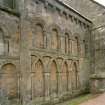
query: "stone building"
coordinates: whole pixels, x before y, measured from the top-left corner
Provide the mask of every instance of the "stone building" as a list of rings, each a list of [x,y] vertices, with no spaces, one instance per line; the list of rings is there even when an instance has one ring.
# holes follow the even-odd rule
[[[92,90],[92,92],[97,92],[105,89],[104,80],[105,76],[101,74],[105,74],[104,67],[104,30],[104,21],[105,7],[91,0],[45,0],[0,0],[0,97],[7,97],[8,100],[15,100],[20,103],[24,105],[27,103],[40,103],[38,104],[45,103],[54,103],[61,102]]]

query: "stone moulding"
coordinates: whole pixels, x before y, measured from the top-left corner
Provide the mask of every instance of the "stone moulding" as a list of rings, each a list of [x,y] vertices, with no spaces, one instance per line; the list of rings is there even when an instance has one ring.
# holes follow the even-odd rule
[[[94,74],[89,77],[92,79],[105,79],[105,75],[103,74]]]
[[[20,17],[20,13],[19,12],[15,10],[4,6],[0,4],[0,10],[4,11],[16,16]]]

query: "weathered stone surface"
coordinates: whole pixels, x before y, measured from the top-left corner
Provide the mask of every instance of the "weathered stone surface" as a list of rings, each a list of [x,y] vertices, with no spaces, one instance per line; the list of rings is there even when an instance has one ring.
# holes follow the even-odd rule
[[[103,49],[104,41],[99,42],[102,38],[104,27],[102,31],[96,28],[98,23],[102,25],[103,16],[96,15],[103,12],[104,8],[97,4],[93,2],[84,0],[79,0],[79,2],[74,0],[65,0],[65,3],[73,8],[69,7],[60,1],[56,0],[26,0],[24,1],[20,0],[20,2],[17,1],[16,9],[11,8],[7,8],[1,7],[0,12],[0,95],[4,97],[8,97],[10,101],[11,100],[17,100],[24,105],[28,103],[40,103],[38,104],[45,103],[56,103],[60,101],[63,101],[70,98],[85,92],[89,91],[89,86],[90,76],[92,73],[96,74],[102,71],[103,73],[104,62],[102,66],[104,50],[97,50],[101,47]],[[92,79],[92,83],[96,81],[101,82],[96,78]],[[101,8],[101,10],[95,10],[95,8]],[[96,21],[101,17],[100,21]],[[93,86],[94,87],[93,91],[97,87]],[[76,9],[77,11],[73,10]],[[85,18],[88,17],[89,19]],[[93,26],[92,21],[94,24]],[[103,79],[100,80],[104,81]]]

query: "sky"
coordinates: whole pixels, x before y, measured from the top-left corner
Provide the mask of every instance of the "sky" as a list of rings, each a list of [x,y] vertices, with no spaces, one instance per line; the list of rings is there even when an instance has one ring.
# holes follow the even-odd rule
[[[96,1],[105,6],[105,0],[94,0]]]

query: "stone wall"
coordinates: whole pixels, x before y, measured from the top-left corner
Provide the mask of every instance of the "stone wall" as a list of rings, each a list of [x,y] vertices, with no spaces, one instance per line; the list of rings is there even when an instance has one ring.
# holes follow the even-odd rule
[[[98,85],[100,88],[97,90],[105,90],[105,87],[103,83],[105,76],[105,69],[104,71],[105,67],[104,64],[105,60],[104,53],[105,53],[104,49],[105,43],[104,44],[105,38],[104,39],[105,29],[105,7],[98,3],[93,0],[77,0],[79,1],[75,0],[60,0],[60,1],[64,2],[75,9],[82,14],[92,20],[93,24],[92,30],[91,33],[92,33],[91,38],[91,59],[92,57],[91,62],[91,72],[95,74],[92,76],[93,80],[95,80],[93,84],[96,84],[96,89]],[[100,82],[95,82],[95,81],[99,81]],[[93,76],[95,75],[96,77]],[[101,82],[102,80],[102,84]],[[101,83],[101,87],[100,85]]]
[[[4,11],[5,10],[0,10],[0,97],[8,97],[8,99],[20,98],[19,97],[19,93],[20,89],[19,91],[20,73],[19,63],[20,49],[19,51],[20,47],[20,33],[19,22],[19,18],[16,16],[12,14],[12,12],[7,10],[8,12]],[[9,12],[10,12],[10,14],[8,13]]]
[[[0,71],[1,69],[0,76],[0,83],[1,95],[9,98],[10,99],[19,99],[25,105],[29,102],[39,103],[50,102],[54,103],[55,102],[62,101],[80,94],[88,91],[89,87],[90,63],[90,39],[91,37],[90,30],[92,22],[77,12],[58,1],[54,0],[55,1],[49,0],[51,1],[41,0],[27,0],[24,5],[22,2],[19,8],[20,12],[20,17],[16,16],[13,11],[1,9],[0,14],[0,54]],[[2,81],[6,81],[5,83]]]
[[[22,30],[22,34],[24,35],[21,35],[22,43],[21,50],[22,48],[21,57],[21,65],[23,73],[25,72],[24,77],[23,79],[28,81],[24,83],[25,91],[25,95],[24,100],[28,100],[30,96],[33,101],[35,102],[48,101],[57,102],[58,100],[62,100],[68,97],[70,97],[69,98],[84,92],[88,88],[89,84],[90,63],[90,55],[89,51],[90,49],[89,45],[90,39],[89,27],[91,26],[91,22],[87,19],[79,14],[75,11],[71,9],[70,9],[61,3],[54,1],[46,1],[48,2],[40,1],[35,1],[29,0],[25,5],[26,10],[26,14],[24,14],[28,17],[23,16]],[[23,46],[25,42],[26,46]],[[37,84],[39,85],[34,85]]]

